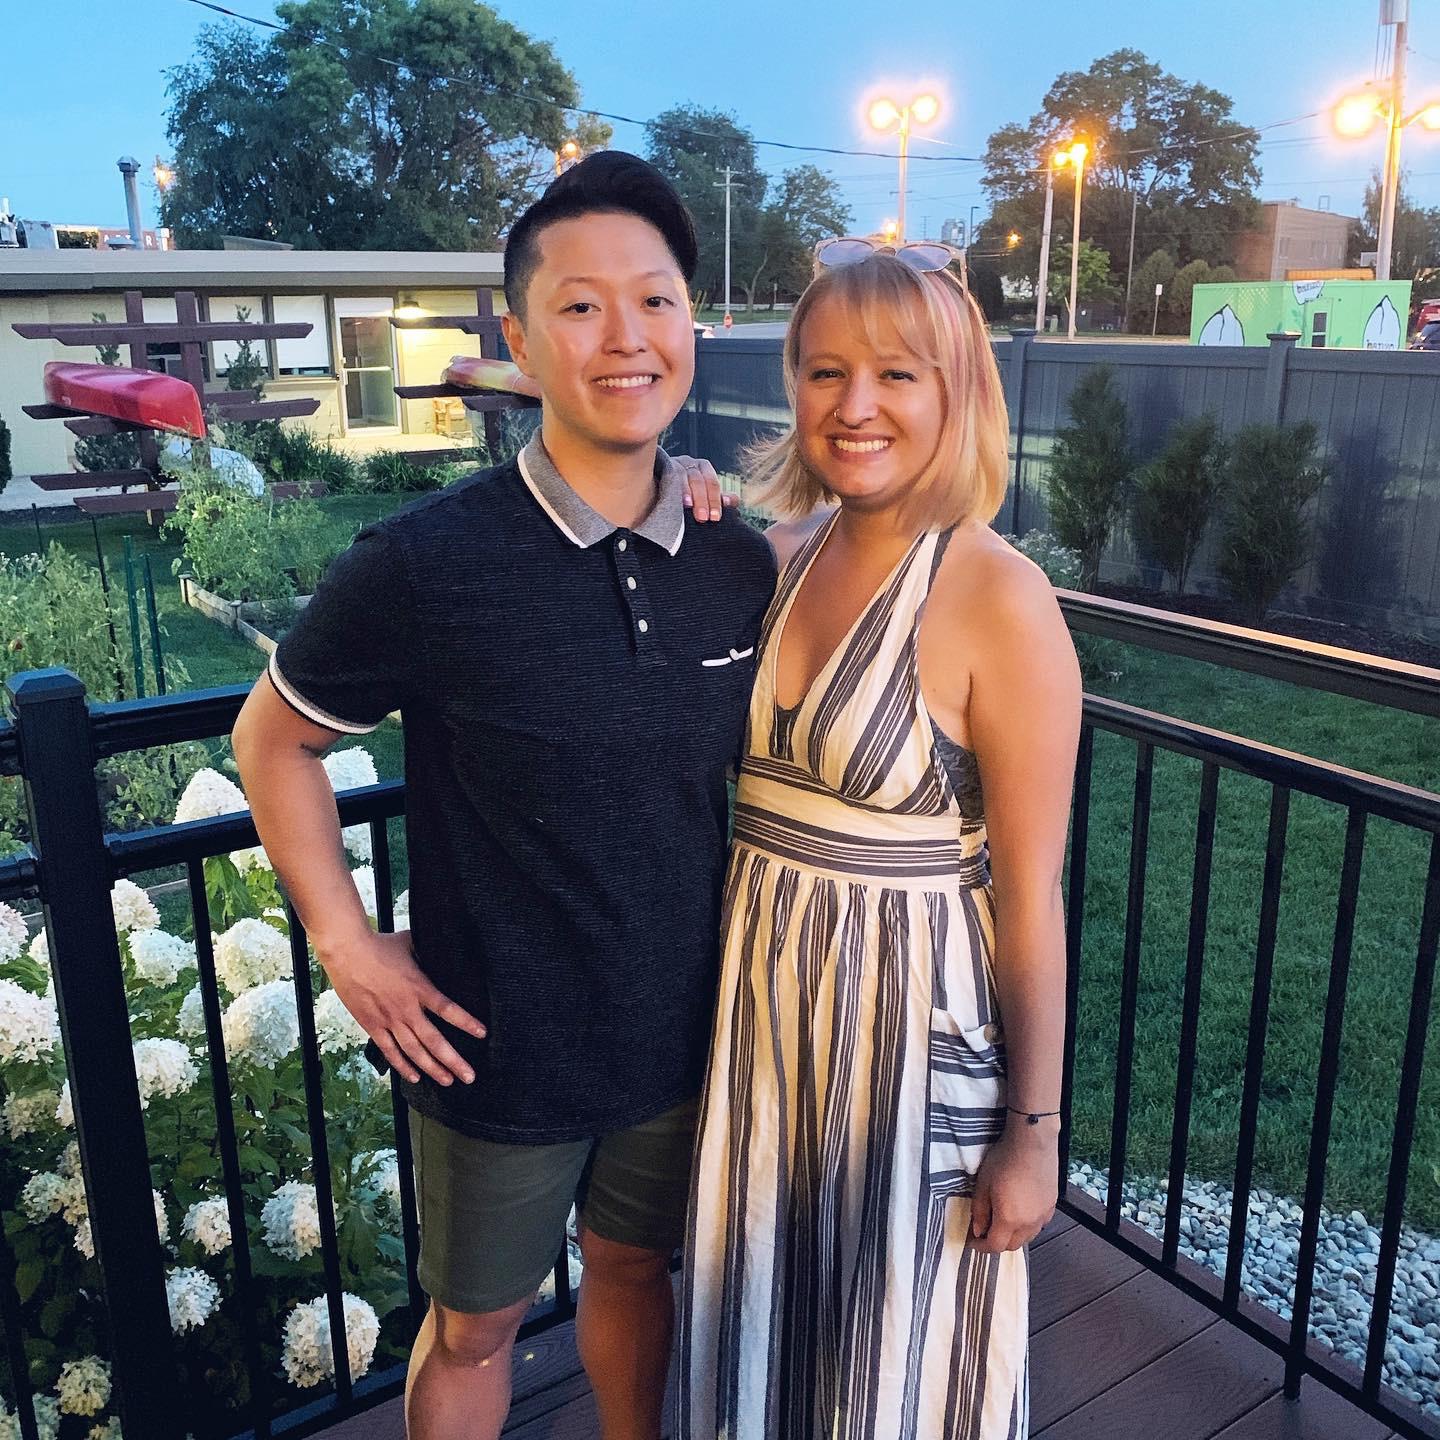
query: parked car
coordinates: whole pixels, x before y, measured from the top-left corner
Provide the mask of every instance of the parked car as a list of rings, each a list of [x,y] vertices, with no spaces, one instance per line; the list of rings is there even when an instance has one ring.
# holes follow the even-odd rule
[[[1440,316],[1422,324],[1408,348],[1412,350],[1440,351]]]

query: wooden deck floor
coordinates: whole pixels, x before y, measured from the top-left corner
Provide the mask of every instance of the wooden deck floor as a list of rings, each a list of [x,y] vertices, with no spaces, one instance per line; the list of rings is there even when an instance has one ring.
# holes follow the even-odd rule
[[[1391,1440],[1392,1432],[1308,1379],[1299,1402],[1287,1402],[1281,1393],[1282,1367],[1279,1357],[1070,1219],[1059,1215],[1032,1247],[1032,1440],[1339,1440]],[[511,1440],[599,1440],[594,1405],[574,1350],[572,1327],[566,1325],[529,1343],[516,1354],[515,1403],[505,1434]],[[395,1400],[324,1432],[324,1440],[405,1440],[400,1402]]]

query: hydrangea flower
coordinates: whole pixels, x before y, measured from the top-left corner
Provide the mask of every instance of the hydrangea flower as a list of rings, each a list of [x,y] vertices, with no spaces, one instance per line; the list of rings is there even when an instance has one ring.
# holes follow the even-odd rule
[[[383,1083],[382,1078],[368,1059],[362,1053],[357,1053],[339,1065],[336,1072],[339,1078],[352,1082],[358,1087],[362,1099],[368,1099]]]
[[[123,1440],[123,1433],[119,1417],[113,1416],[103,1424],[94,1425],[89,1432],[87,1440]]]
[[[142,1109],[148,1108],[149,1100],[157,1096],[168,1098],[185,1092],[195,1084],[199,1075],[198,1068],[188,1048],[182,1042],[161,1038],[137,1040],[132,1047]]]
[[[397,1153],[393,1148],[379,1150],[367,1157],[370,1173],[366,1191],[381,1208],[398,1217],[401,1211],[400,1176]]]
[[[110,1365],[94,1355],[62,1364],[56,1387],[61,1413],[91,1417],[104,1408],[109,1401],[111,1390]]]
[[[196,1201],[187,1211],[182,1222],[182,1233],[211,1256],[221,1253],[232,1244],[232,1235],[227,1201],[221,1197]]]
[[[28,927],[23,916],[10,905],[0,902],[0,963],[6,963],[17,958],[23,951],[29,940]]]
[[[74,1112],[68,1077],[62,1086],[57,1104],[54,1117],[57,1124],[66,1129],[74,1128]]]
[[[298,1260],[318,1249],[321,1242],[318,1207],[314,1185],[291,1180],[282,1185],[263,1206],[261,1219],[264,1241],[273,1252],[287,1259]]]
[[[378,777],[372,757],[363,748],[353,747],[326,755],[322,762],[334,791],[338,792],[377,784]],[[372,839],[369,824],[344,827],[342,838],[347,851],[357,860],[368,863],[372,858]]]
[[[49,1172],[39,1172],[32,1175],[21,1190],[18,1201],[21,1210],[32,1223],[38,1223],[59,1212],[62,1207],[66,1183],[62,1176]]]
[[[205,1021],[201,988],[197,984],[185,997],[178,1012],[176,1024],[178,1032],[183,1036],[194,1037],[205,1035]]]
[[[194,943],[155,928],[134,932],[128,940],[135,978],[140,982],[163,987],[174,983],[182,971],[196,967],[197,962]]]
[[[297,1305],[286,1319],[282,1360],[288,1379],[297,1387],[310,1387],[333,1377],[335,1370],[327,1298],[323,1295],[307,1303]],[[350,1374],[353,1380],[363,1376],[371,1365],[380,1324],[374,1310],[365,1300],[347,1292],[342,1296]]]
[[[234,1064],[248,1063],[263,1067],[273,1066],[294,1051],[299,1042],[299,1022],[293,985],[289,981],[275,980],[246,991],[234,1000],[223,1014],[223,1031],[227,1055]]]
[[[374,871],[370,865],[364,865],[351,872],[351,877],[361,898],[367,916],[373,921],[378,920],[378,909]]]
[[[60,1037],[58,1015],[53,998],[34,996],[12,980],[0,979],[0,1063],[12,1063],[18,1061],[39,1061],[49,1058]]]
[[[396,931],[410,929],[410,891],[407,887],[395,900],[393,908],[394,916],[394,927]]]
[[[259,845],[230,852],[229,858],[242,875],[253,869],[273,870],[273,866],[264,847]]]
[[[175,1267],[166,1274],[166,1291],[172,1329],[177,1334],[202,1326],[219,1306],[220,1298],[219,1290],[213,1279],[203,1270],[192,1267]]]
[[[48,972],[50,968],[47,932],[43,926],[30,942],[27,953],[30,958]]]
[[[43,1090],[20,1094],[12,1094],[5,1099],[3,1110],[3,1128],[11,1139],[18,1139],[43,1128],[52,1121],[59,1098],[58,1092]]]
[[[253,988],[291,975],[292,965],[289,942],[275,927],[260,919],[246,918],[238,921],[215,940],[214,951],[217,975],[231,995],[237,996]]]
[[[111,891],[111,904],[117,933],[122,934],[156,928],[159,924],[159,914],[146,892],[131,880],[122,878],[116,882]]]
[[[350,1013],[335,990],[327,989],[316,997],[314,1007],[316,1029],[319,1049],[322,1054],[342,1053],[363,1045],[368,1037],[365,1031]]]
[[[38,1395],[33,1398],[33,1410],[40,1440],[56,1440],[60,1424],[59,1405],[57,1399],[50,1395]],[[4,1401],[0,1398],[0,1440],[23,1440],[18,1414],[10,1412]],[[114,1440],[120,1440],[118,1428],[114,1433]],[[110,1437],[100,1437],[100,1440],[110,1440]],[[91,1436],[95,1437],[96,1431],[92,1429]]]
[[[211,768],[202,768],[196,772],[187,785],[177,805],[174,820],[179,823],[246,811],[249,807],[242,790],[229,779]]]

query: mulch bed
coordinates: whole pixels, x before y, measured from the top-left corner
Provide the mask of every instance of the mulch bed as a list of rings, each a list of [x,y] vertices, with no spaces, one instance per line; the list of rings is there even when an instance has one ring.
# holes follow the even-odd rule
[[[1378,630],[1289,613],[1272,612],[1259,627],[1238,613],[1234,603],[1223,597],[1164,591],[1101,582],[1096,592],[1104,597],[1231,624],[1248,626],[1295,638],[1376,655],[1419,665],[1440,668],[1440,646],[1417,636],[1394,631]]]

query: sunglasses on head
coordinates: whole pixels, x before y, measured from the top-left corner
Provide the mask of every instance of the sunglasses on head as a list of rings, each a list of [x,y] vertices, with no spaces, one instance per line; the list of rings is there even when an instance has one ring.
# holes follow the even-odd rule
[[[941,242],[908,242],[899,246],[863,237],[837,237],[823,241],[815,249],[815,259],[818,264],[829,267],[847,266],[865,262],[877,254],[889,254],[918,273],[944,271],[953,261],[965,259],[961,252]]]

